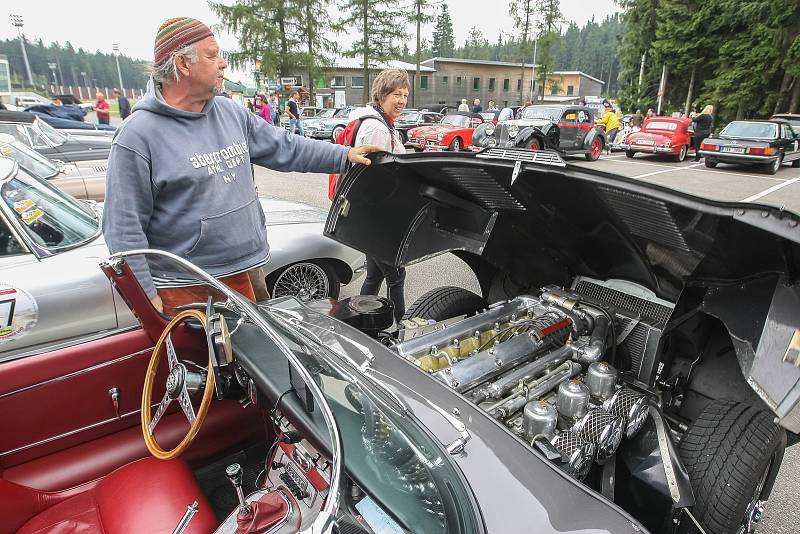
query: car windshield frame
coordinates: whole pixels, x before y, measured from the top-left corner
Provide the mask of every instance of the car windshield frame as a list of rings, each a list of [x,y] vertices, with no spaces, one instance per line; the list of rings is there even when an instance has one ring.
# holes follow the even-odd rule
[[[15,160],[17,163],[29,173],[46,180],[53,178],[61,173],[61,169],[53,162],[17,139],[12,136],[12,141],[6,141],[0,140],[0,156],[5,156]]]
[[[349,108],[345,107],[336,110],[335,114],[330,118],[337,118],[348,117],[350,112]]]
[[[2,198],[2,207],[18,229],[29,248],[40,258],[52,256],[61,252],[77,248],[97,238],[101,232],[99,217],[89,205],[71,197],[54,186],[46,180],[30,173],[14,161],[14,169],[0,181],[0,198]],[[62,241],[57,244],[49,243],[46,239],[53,239],[60,234]]]
[[[34,121],[35,126],[44,137],[54,146],[59,146],[64,144],[67,140],[67,136],[57,131],[56,129],[39,118]]]
[[[405,111],[397,118],[397,122],[409,122],[414,123],[418,122],[422,113],[418,111]]]
[[[649,120],[642,128],[643,131],[655,130],[660,131],[674,132],[678,131],[679,124],[675,121],[659,120]],[[664,128],[658,127],[658,125],[666,125],[671,126]]]
[[[562,119],[563,109],[559,107],[549,106],[530,106],[525,108],[522,115],[521,119],[545,119],[557,122]]]
[[[727,137],[743,139],[774,140],[779,138],[779,131],[778,124],[776,123],[764,121],[732,121],[719,133],[720,137]],[[743,135],[740,131],[736,131],[742,124],[745,127],[749,127],[757,125],[764,126],[770,126],[773,130],[773,134],[769,136],[755,135]]]
[[[312,118],[316,119],[321,119],[332,118],[335,114],[337,110],[329,108],[328,108],[320,110],[320,111],[317,115]]]
[[[444,125],[453,126],[461,128],[467,128],[471,126],[471,119],[468,115],[450,114],[444,116],[441,120],[439,124]]]

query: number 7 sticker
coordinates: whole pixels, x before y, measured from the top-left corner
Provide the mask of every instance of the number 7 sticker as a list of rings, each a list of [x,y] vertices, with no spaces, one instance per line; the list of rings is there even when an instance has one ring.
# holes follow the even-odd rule
[[[0,284],[0,345],[19,339],[28,333],[36,324],[38,320],[38,306],[31,294],[24,290],[5,284]]]

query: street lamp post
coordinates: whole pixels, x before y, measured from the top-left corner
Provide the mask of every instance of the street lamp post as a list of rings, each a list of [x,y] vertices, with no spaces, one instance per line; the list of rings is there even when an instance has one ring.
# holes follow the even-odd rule
[[[114,52],[115,57],[120,89],[124,93],[124,87],[121,75],[121,72],[119,62],[119,45],[115,43],[112,46]]]
[[[34,84],[30,68],[26,51],[24,37],[22,31],[24,24],[22,16],[13,14],[10,17],[12,26],[17,28],[22,50],[23,57],[26,69],[29,84],[33,86]]]
[[[56,72],[57,64],[55,63],[51,62],[47,64],[49,65],[48,66],[51,70],[53,77],[53,82],[56,87],[58,86],[58,81],[56,76]]]

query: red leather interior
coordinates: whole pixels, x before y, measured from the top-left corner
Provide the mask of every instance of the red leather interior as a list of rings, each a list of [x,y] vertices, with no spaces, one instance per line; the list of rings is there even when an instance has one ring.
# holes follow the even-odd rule
[[[36,490],[52,492],[64,490],[103,476],[117,468],[134,460],[150,456],[143,441],[141,427],[137,425],[120,432],[5,469],[2,474],[4,479]],[[254,408],[243,409],[236,401],[214,401],[195,441],[182,458],[191,464],[198,465],[219,453],[240,444],[251,443],[258,439],[265,439],[264,425],[258,410]],[[156,428],[156,437],[162,447],[171,448],[178,444],[188,429],[188,424],[182,412],[177,412],[163,418]],[[0,486],[0,502],[5,496]]]
[[[217,527],[217,522],[211,507],[202,493],[185,462],[178,460],[163,461],[147,458],[126,465],[103,478],[92,488],[46,509],[25,523],[17,534],[67,534],[82,533],[105,534],[170,534],[183,516],[189,504],[197,500],[199,509],[192,519],[186,532],[194,534],[208,534]]]
[[[250,509],[250,513],[246,514],[237,514],[237,527],[236,534],[256,534],[265,532],[285,518],[289,510],[287,502],[276,493],[272,492],[261,497],[259,500],[249,503]]]

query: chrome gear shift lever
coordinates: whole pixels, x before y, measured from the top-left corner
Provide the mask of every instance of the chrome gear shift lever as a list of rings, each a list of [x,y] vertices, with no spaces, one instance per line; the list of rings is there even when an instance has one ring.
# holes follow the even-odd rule
[[[239,515],[249,515],[251,512],[251,508],[247,503],[244,496],[242,488],[243,471],[239,463],[233,463],[226,468],[226,476],[234,487],[239,501]]]

